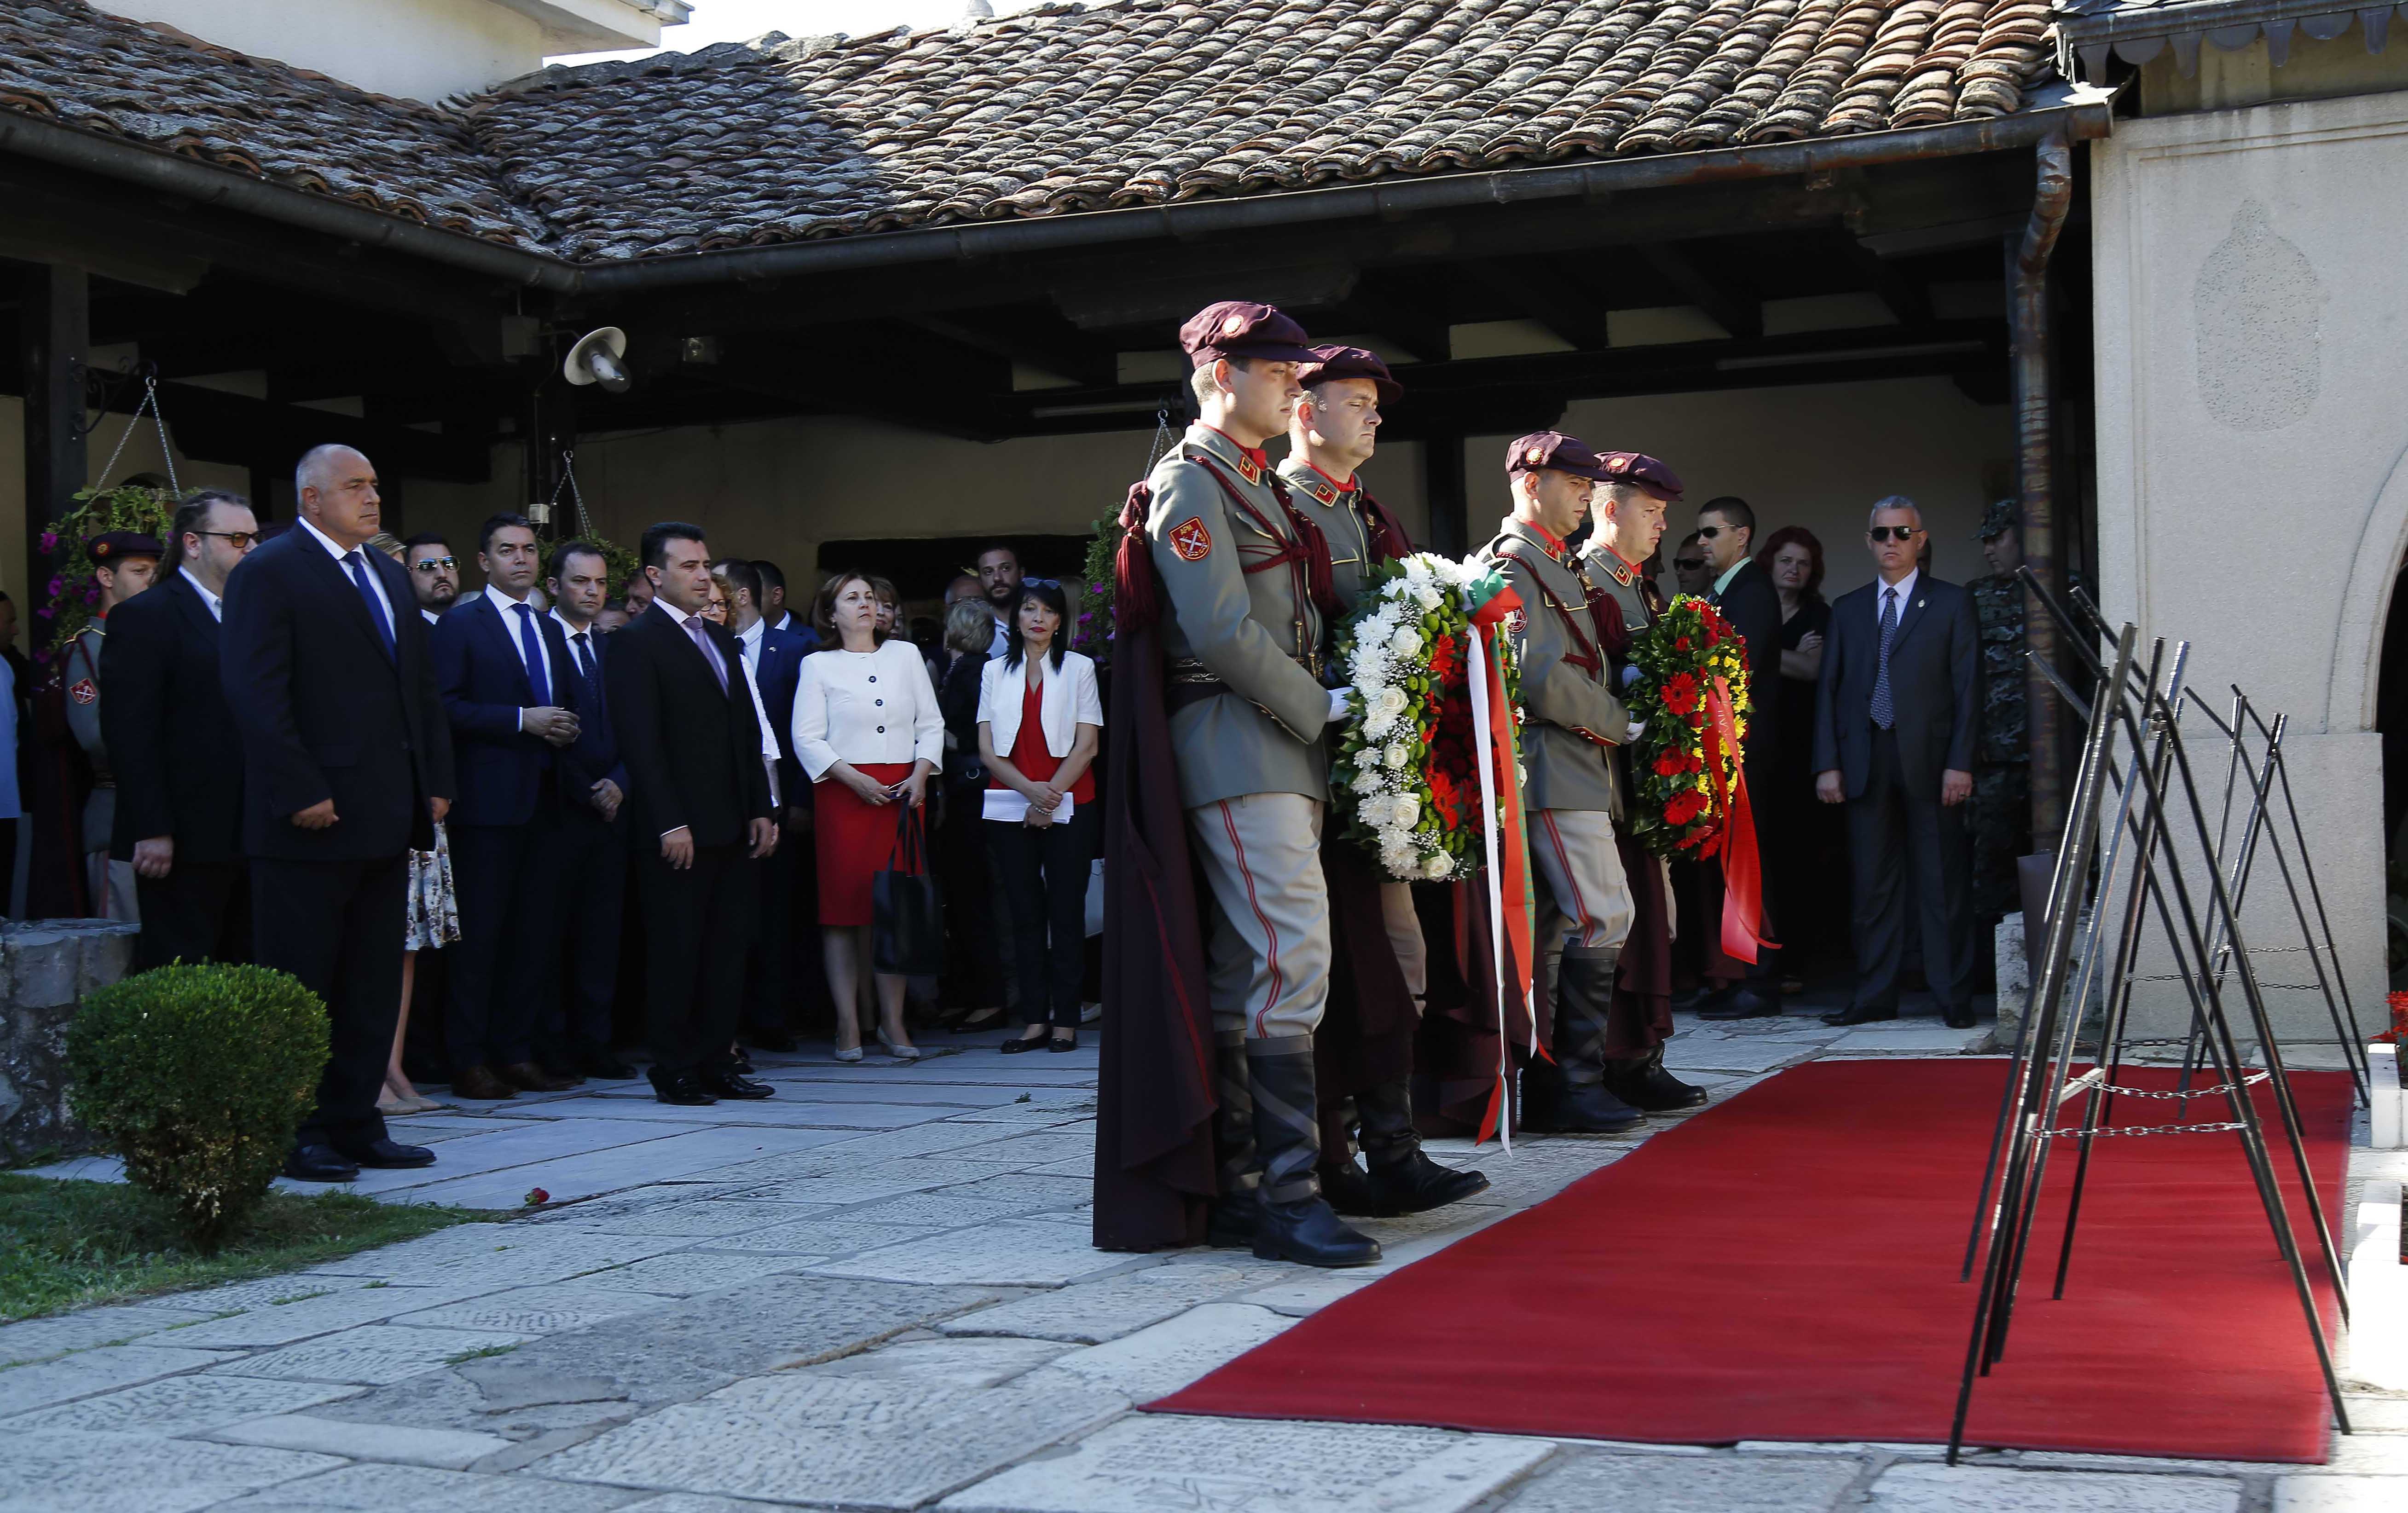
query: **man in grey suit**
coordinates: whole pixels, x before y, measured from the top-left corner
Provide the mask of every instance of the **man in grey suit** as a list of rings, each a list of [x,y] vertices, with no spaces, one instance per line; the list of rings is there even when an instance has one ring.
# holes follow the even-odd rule
[[[1916,564],[1925,535],[1918,507],[1905,496],[1890,496],[1873,507],[1868,535],[1878,578],[1835,601],[1818,686],[1813,757],[1819,800],[1847,805],[1855,898],[1854,930],[1858,978],[1850,1007],[1824,1020],[1842,1026],[1895,1018],[1906,925],[1903,848],[1914,851],[1926,975],[1949,1026],[1972,1025],[1971,1000],[1970,863],[1964,805],[1971,791],[1980,703],[1978,685],[1979,632],[1971,598],[1962,587],[1923,576]]]

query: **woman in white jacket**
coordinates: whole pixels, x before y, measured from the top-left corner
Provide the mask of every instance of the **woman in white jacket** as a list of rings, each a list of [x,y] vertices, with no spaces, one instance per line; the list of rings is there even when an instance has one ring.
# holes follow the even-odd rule
[[[813,783],[814,826],[824,956],[836,1011],[836,1059],[852,1063],[860,1060],[861,1011],[869,998],[872,879],[896,847],[898,803],[912,810],[910,822],[924,826],[925,782],[942,762],[943,719],[924,664],[913,644],[877,630],[878,599],[871,579],[860,574],[839,574],[822,588],[813,607],[813,621],[826,649],[803,659],[791,723],[795,755]],[[905,1061],[919,1059],[904,1021],[905,978],[875,973],[880,1042],[889,1054]]]
[[[1045,1045],[1062,1052],[1075,1049],[1080,1020],[1086,888],[1100,826],[1091,769],[1104,723],[1095,668],[1090,658],[1066,650],[1067,606],[1061,588],[1049,582],[1026,583],[1013,617],[1010,649],[982,669],[978,716],[981,755],[991,776],[985,805],[991,851],[997,862],[1014,928],[1012,961],[1019,977],[1024,1035],[1002,1047],[1008,1054]]]

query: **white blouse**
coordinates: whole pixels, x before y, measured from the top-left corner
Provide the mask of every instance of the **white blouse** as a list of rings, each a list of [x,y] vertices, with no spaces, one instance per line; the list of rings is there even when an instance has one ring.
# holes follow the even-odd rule
[[[943,719],[924,665],[913,643],[897,635],[867,654],[829,649],[805,657],[800,669],[792,722],[793,749],[810,778],[817,782],[839,760],[856,766],[923,760],[941,768]]]
[[[1067,650],[1058,668],[1048,662],[1040,692],[1040,721],[1048,751],[1057,759],[1067,758],[1075,745],[1077,724],[1104,725],[1095,664],[1083,654]],[[1008,760],[1017,738],[1025,705],[1026,666],[1008,667],[1002,657],[990,658],[982,670],[977,721],[989,725],[993,751]]]

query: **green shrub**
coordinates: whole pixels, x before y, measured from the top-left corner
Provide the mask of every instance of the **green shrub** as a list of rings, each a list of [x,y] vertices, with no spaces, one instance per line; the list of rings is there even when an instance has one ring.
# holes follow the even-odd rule
[[[203,1253],[213,1252],[265,1193],[308,1110],[329,1050],[328,1020],[322,1002],[290,975],[253,965],[172,964],[129,978],[84,998],[67,1033],[67,1064],[73,1110],[84,1126],[123,1159],[130,1181],[168,1200],[189,1241]]]

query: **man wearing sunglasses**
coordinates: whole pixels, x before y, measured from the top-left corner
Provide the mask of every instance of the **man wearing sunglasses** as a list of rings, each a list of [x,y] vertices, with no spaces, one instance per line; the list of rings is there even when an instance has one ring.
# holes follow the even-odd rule
[[[1778,594],[1767,572],[1752,557],[1756,516],[1748,502],[1734,495],[1711,499],[1698,510],[1698,532],[1713,582],[1709,595],[1744,641],[1753,682],[1752,707],[1742,746],[1742,768],[1754,818],[1759,857],[1765,854],[1772,830],[1770,809],[1777,797],[1771,758],[1778,746],[1776,692],[1782,619]],[[1705,947],[1710,977],[1723,978],[1724,985],[1698,1004],[1701,1019],[1727,1020],[1778,1016],[1781,1010],[1774,947],[1759,947],[1755,963],[1741,963],[1720,954],[1710,933]],[[1762,935],[1772,937],[1778,926],[1768,904],[1762,916]]]
[[[154,591],[136,594],[111,612],[99,669],[108,695],[99,707],[106,746],[113,757],[121,789],[108,847],[112,861],[131,867],[141,927],[135,948],[137,971],[175,961],[246,962],[251,956],[248,875],[238,834],[243,787],[242,749],[220,675],[222,598],[229,575],[257,543],[257,523],[248,500],[230,492],[202,489],[187,496],[176,512],[169,537],[170,566]]]
[[[443,536],[436,533],[422,533],[407,539],[404,559],[416,602],[430,628],[457,603],[461,583],[457,558]]]
[[[1846,803],[1853,879],[1856,985],[1848,1009],[1824,1017],[1827,1024],[1846,1025],[1895,1019],[1907,924],[1904,853],[1912,849],[1920,887],[1917,903],[1927,978],[1950,1027],[1973,1024],[1966,801],[1971,791],[1979,717],[1979,632],[1971,594],[1920,572],[1916,560],[1926,538],[1918,508],[1910,498],[1892,496],[1874,506],[1867,536],[1878,578],[1836,600],[1818,683],[1813,757],[1817,796],[1824,804]]]

